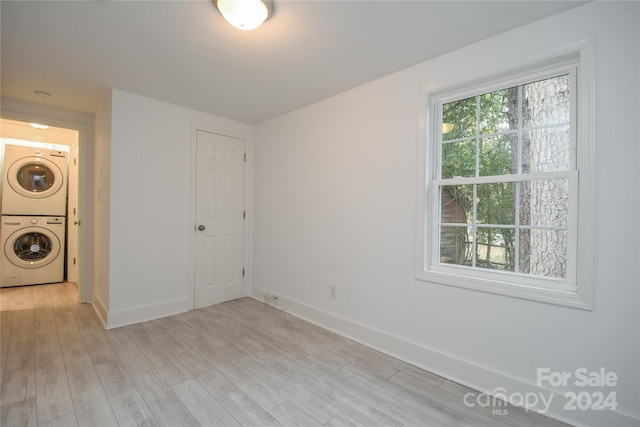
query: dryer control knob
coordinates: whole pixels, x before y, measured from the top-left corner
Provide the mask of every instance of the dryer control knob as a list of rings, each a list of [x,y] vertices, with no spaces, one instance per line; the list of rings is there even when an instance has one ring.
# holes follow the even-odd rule
[[[34,225],[38,223],[38,219],[36,218],[31,218],[30,220],[31,224],[35,224]]]

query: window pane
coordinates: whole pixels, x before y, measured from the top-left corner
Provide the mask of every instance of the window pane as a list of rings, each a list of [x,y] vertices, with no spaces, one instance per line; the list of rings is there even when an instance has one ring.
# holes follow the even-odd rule
[[[515,208],[514,183],[506,182],[507,183],[477,184],[477,193],[476,222],[483,224],[494,224],[515,225]]]
[[[444,141],[473,136],[476,134],[476,102],[475,97],[460,100],[444,104],[442,110],[442,140]]]
[[[471,235],[467,226],[440,226],[440,262],[443,263],[471,266],[472,240]]]
[[[451,143],[446,143],[442,145],[442,178],[452,178],[456,176],[467,177],[471,177],[475,176],[476,160],[476,153],[475,140],[467,140]]]
[[[480,134],[488,134],[518,129],[518,114],[517,110],[518,102],[518,87],[504,89],[479,96],[480,106],[479,116],[480,120]]]
[[[439,204],[436,219],[429,215],[429,232],[433,238],[438,238],[438,250],[429,261],[449,265],[437,271],[458,274],[469,279],[477,276],[481,278],[511,277],[514,283],[546,287],[542,278],[562,279],[573,275],[567,272],[568,251],[573,253],[575,241],[569,249],[567,238],[575,235],[574,222],[569,220],[569,172],[576,167],[576,145],[573,123],[575,102],[572,66],[561,71],[564,75],[531,82],[542,75],[537,71],[517,82],[511,79],[499,80],[508,83],[497,87],[497,80],[474,92],[446,91],[437,91],[435,116],[441,118],[435,125],[438,131],[431,134],[435,139],[428,138],[430,149],[436,149],[439,154],[432,162],[437,174],[433,182],[438,192],[434,199]],[[452,101],[456,93],[467,98]],[[492,275],[490,271],[500,271],[506,274]]]
[[[481,139],[480,146],[480,153],[479,176],[489,176],[511,174],[517,173],[518,139],[516,134],[503,135],[488,137]]]
[[[568,248],[568,232],[564,230],[526,229],[520,230],[519,247],[520,256],[519,261],[519,272],[544,277],[562,278],[566,278],[566,264]]]
[[[569,190],[569,183],[568,179],[550,179],[548,180],[537,180],[519,183],[519,224],[526,226],[549,227],[566,228],[568,224]]]
[[[565,171],[570,169],[570,134],[568,126],[562,126],[551,128],[530,130],[523,134],[522,165],[522,169],[523,173],[532,172],[542,172]]]
[[[457,223],[466,224],[472,221],[472,215],[473,185],[461,185],[459,186],[443,186],[441,189],[441,204],[440,219],[441,223]]]
[[[562,123],[569,123],[570,117],[569,74],[531,83],[524,85],[523,115],[524,127],[532,127],[545,126]]]
[[[476,266],[484,268],[510,271],[514,271],[514,242],[515,230],[511,228],[478,227],[477,232],[477,245]]]

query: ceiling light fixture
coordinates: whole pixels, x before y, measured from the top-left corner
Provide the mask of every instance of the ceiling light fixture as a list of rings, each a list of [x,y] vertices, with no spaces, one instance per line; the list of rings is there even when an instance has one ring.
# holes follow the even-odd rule
[[[242,30],[252,30],[258,27],[269,17],[273,10],[274,2],[271,0],[214,0],[215,4],[222,15],[232,26]]]

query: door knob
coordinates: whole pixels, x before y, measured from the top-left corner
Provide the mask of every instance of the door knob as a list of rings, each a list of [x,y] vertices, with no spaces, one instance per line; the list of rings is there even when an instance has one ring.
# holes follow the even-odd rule
[[[197,229],[200,231],[204,231],[206,227],[205,226],[201,224],[202,225],[198,225]]]

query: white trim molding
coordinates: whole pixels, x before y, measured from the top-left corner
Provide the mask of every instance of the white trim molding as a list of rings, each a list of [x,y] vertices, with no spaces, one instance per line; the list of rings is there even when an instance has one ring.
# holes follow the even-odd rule
[[[107,319],[108,317],[106,308],[102,301],[98,296],[94,296],[94,300],[90,303],[93,309],[93,310],[101,324],[102,324],[103,328],[107,329]]]
[[[189,298],[181,298],[151,305],[139,306],[121,310],[108,312],[106,318],[106,323],[101,317],[100,310],[104,311],[102,304],[94,305],[94,310],[97,309],[96,313],[100,319],[104,323],[105,329],[110,329],[129,325],[147,321],[182,313],[189,311],[193,308],[190,304]]]

